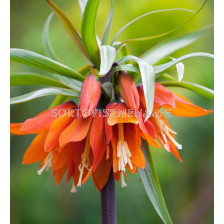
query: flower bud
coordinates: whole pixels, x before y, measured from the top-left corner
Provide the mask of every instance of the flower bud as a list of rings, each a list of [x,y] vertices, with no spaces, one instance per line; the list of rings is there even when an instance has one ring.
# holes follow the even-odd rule
[[[135,82],[132,76],[125,72],[120,72],[118,75],[118,86],[120,94],[128,108],[133,109],[138,109],[140,104],[139,97],[139,96]]]
[[[81,115],[81,116],[86,117],[87,117],[93,114],[93,110],[95,110],[101,96],[101,83],[91,74],[87,76],[87,77],[83,83],[80,96],[79,107]]]

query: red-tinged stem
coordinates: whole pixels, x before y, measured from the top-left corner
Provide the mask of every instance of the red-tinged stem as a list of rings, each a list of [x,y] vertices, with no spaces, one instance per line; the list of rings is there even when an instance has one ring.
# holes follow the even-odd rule
[[[113,174],[113,173],[112,169],[106,185],[105,186],[101,191],[101,224],[117,224],[116,206],[115,191],[115,182]]]

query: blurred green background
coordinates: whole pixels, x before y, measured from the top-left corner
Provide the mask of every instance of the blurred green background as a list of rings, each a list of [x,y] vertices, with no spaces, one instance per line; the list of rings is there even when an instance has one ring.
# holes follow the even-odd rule
[[[213,114],[199,118],[170,118],[172,129],[178,132],[177,141],[183,144],[183,149],[180,153],[184,162],[181,163],[163,149],[152,149],[152,153],[169,211],[175,223],[188,224],[213,223]],[[52,176],[52,172],[44,173],[39,177],[36,172],[39,165],[22,166],[22,158],[24,153],[34,136],[11,136],[11,223],[16,224],[60,224],[64,223],[89,224],[95,224],[100,223],[100,194],[95,187],[91,178],[74,195],[69,192],[72,183],[66,184],[65,178],[57,187]],[[23,48],[43,54],[42,33],[44,23],[51,10],[45,0],[34,1],[26,0],[11,0],[11,48]],[[127,188],[122,189],[118,182],[116,186],[118,224],[152,223],[157,224],[162,223],[152,206],[137,175],[129,175],[130,181]],[[115,5],[115,15],[112,26],[112,34],[128,22],[138,16],[149,11],[167,8],[182,7],[197,10],[202,4],[204,0],[140,0],[136,1],[124,0],[116,0]],[[156,34],[166,31],[180,24],[192,15],[187,12],[169,12],[146,17],[128,29],[120,36],[119,40]],[[68,65],[76,69],[85,64],[85,61],[57,18],[55,17],[52,22],[50,32],[50,37],[55,50],[61,59]],[[213,75],[213,60],[205,58],[194,58],[184,62],[185,66],[185,73],[184,80],[198,83],[213,89],[214,84]],[[54,97],[44,97],[27,103],[11,106],[11,122],[21,122],[47,108]],[[202,28],[213,23],[213,11],[214,5],[213,1],[209,0],[202,11],[193,20],[170,36],[174,36]],[[176,52],[171,56],[178,57],[188,53],[200,51],[213,53],[213,32],[210,32],[191,45]],[[77,0],[54,0],[64,10],[80,31],[80,14]],[[184,95],[196,104],[208,109],[213,109],[213,101],[186,90],[174,88],[172,89]],[[132,54],[138,56],[155,44],[168,37],[168,36],[154,40],[129,44]],[[101,0],[97,23],[97,32],[101,35],[109,9],[110,0]],[[11,96],[23,94],[40,87],[26,86],[12,86],[11,91]],[[24,71],[40,71],[15,63],[11,63],[11,72]],[[169,73],[175,73],[174,69]]]

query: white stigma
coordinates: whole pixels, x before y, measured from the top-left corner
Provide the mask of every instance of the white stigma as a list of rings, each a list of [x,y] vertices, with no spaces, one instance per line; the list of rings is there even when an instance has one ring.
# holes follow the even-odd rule
[[[117,148],[118,166],[118,170],[120,171],[124,171],[125,173],[125,168],[128,163],[132,171],[133,167],[131,160],[130,161],[131,156],[132,156],[127,143],[128,142],[124,141],[123,126],[123,124],[118,124],[119,136],[119,140],[117,144]]]
[[[124,178],[124,174],[125,173],[121,172],[121,186],[122,188],[127,187],[127,185]]]
[[[155,117],[155,120],[159,128],[160,128],[161,134],[165,143],[167,143],[167,136],[170,140],[179,150],[182,149],[182,145],[177,142],[170,133],[177,134],[176,132],[169,128],[161,118],[157,117]]]
[[[80,173],[78,182],[77,186],[81,187],[83,174],[84,174],[84,169],[87,168],[85,169],[89,170],[90,162],[89,163],[89,158],[90,144],[89,137],[88,135],[86,142],[84,151],[81,156],[81,163],[80,163],[78,168],[79,168]]]
[[[49,153],[48,154],[46,158],[43,166],[37,171],[38,175],[41,175],[44,170],[46,169],[47,172],[50,168],[51,166],[52,168],[52,158],[53,152],[51,152]]]

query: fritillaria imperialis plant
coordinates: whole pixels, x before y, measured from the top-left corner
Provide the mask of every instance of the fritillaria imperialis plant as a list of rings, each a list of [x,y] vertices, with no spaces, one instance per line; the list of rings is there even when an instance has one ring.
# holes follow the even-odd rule
[[[20,63],[28,65],[54,74],[52,78],[42,75],[22,73],[11,74],[11,85],[48,85],[52,87],[37,90],[11,99],[11,104],[22,103],[42,96],[56,95],[55,99],[48,109],[22,123],[11,123],[11,133],[17,135],[37,134],[25,153],[23,159],[23,164],[28,164],[40,162],[40,166],[37,172],[39,175],[45,170],[52,168],[56,184],[60,182],[63,176],[67,173],[67,181],[72,180],[71,192],[75,192],[91,175],[96,187],[101,193],[102,223],[116,223],[115,185],[114,181],[120,181],[122,187],[127,186],[126,180],[129,174],[137,173],[140,177],[147,194],[158,214],[164,223],[172,223],[162,193],[151,155],[149,147],[164,148],[167,152],[171,152],[178,160],[182,161],[178,151],[183,147],[175,138],[176,133],[169,125],[166,115],[186,117],[195,117],[207,115],[212,112],[195,105],[182,96],[169,90],[166,86],[176,86],[189,89],[206,97],[213,99],[213,91],[197,84],[182,81],[184,70],[183,60],[195,57],[214,57],[210,54],[201,52],[188,54],[176,59],[168,57],[175,51],[192,43],[211,28],[207,28],[166,40],[145,52],[141,57],[131,55],[127,44],[132,41],[142,41],[162,36],[174,31],[175,29],[160,35],[126,40],[121,42],[116,41],[119,35],[128,27],[135,22],[150,14],[171,11],[187,11],[193,14],[191,18],[198,13],[188,9],[167,9],[150,12],[137,18],[126,25],[109,41],[110,28],[114,11],[114,2],[111,0],[111,8],[101,40],[96,33],[96,19],[99,0],[79,0],[82,18],[81,35],[61,9],[50,0],[46,0],[53,10],[44,26],[43,41],[47,57],[22,49],[11,49],[11,60]],[[48,32],[51,20],[54,15],[58,17],[71,37],[79,48],[88,63],[76,71],[63,64],[58,58],[53,49],[48,36]],[[167,74],[168,69],[176,65],[178,79]],[[160,63],[161,59],[166,59],[166,63]]]

